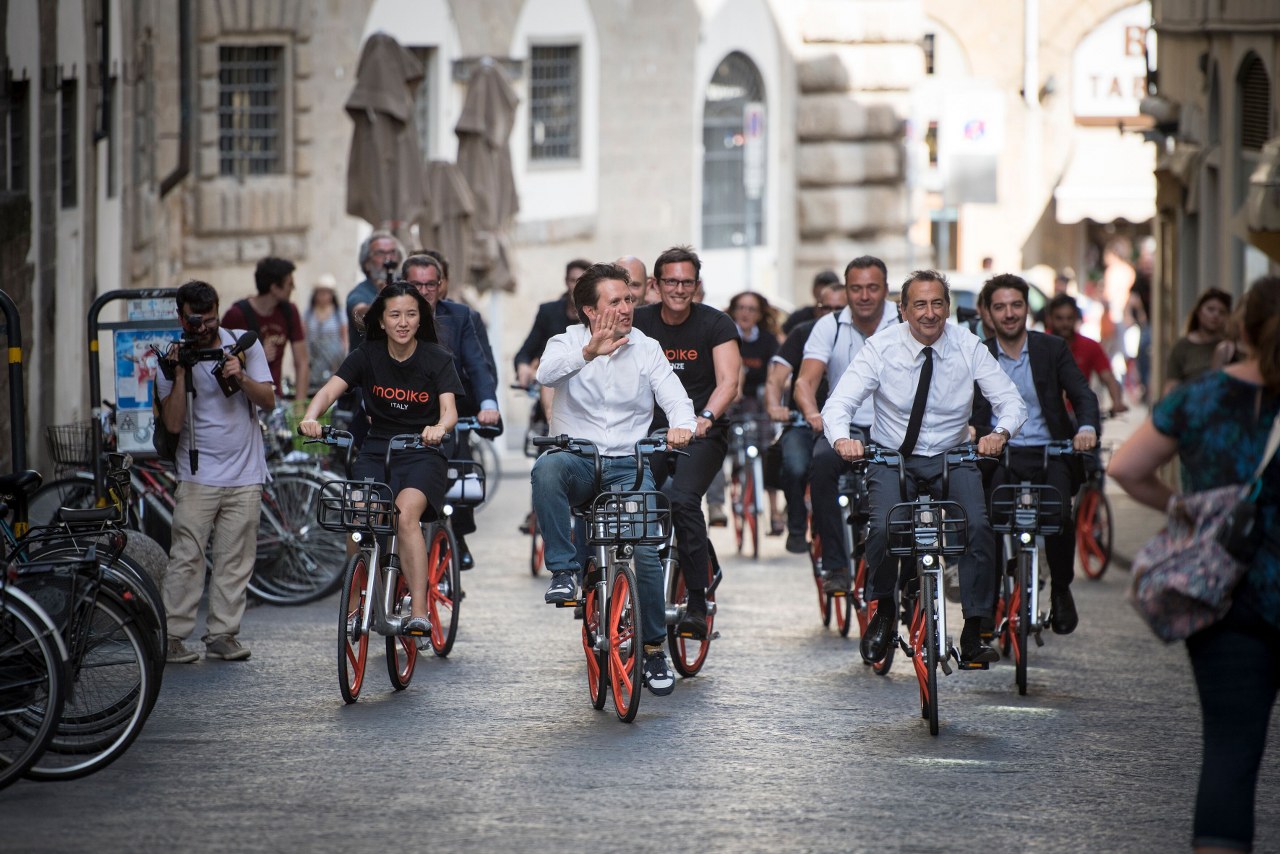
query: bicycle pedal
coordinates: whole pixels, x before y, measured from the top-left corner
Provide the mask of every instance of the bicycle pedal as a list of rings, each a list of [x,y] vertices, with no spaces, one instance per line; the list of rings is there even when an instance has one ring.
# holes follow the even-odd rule
[[[990,662],[965,662],[961,661],[958,666],[960,670],[990,670]]]
[[[1038,631],[1034,636],[1037,647],[1044,647],[1044,641],[1040,633]]]
[[[940,667],[944,674],[948,676],[952,675],[953,672],[947,660],[940,661]]]
[[[578,607],[584,604],[582,600],[575,599],[573,600],[569,600],[559,601],[552,603],[558,608]]]

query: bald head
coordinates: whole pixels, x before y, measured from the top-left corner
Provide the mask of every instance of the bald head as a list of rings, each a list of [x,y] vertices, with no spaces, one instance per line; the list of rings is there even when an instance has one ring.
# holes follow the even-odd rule
[[[630,291],[637,304],[643,303],[648,281],[646,266],[642,260],[634,256],[627,255],[619,258],[615,263],[626,270],[630,279]]]

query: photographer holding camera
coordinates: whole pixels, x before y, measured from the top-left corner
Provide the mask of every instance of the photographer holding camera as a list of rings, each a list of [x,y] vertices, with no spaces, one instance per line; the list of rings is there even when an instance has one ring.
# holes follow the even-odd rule
[[[214,567],[210,584],[206,635],[206,658],[243,661],[251,652],[236,641],[246,602],[246,589],[255,561],[262,488],[266,475],[262,435],[254,408],[273,409],[276,400],[265,352],[253,333],[233,332],[220,328],[218,293],[207,283],[192,280],[178,288],[176,302],[184,336],[162,362],[156,390],[165,429],[179,435],[176,460],[177,478],[170,558],[163,591],[168,620],[168,663],[191,663],[200,656],[183,643],[193,630],[205,579],[205,546],[212,530]]]

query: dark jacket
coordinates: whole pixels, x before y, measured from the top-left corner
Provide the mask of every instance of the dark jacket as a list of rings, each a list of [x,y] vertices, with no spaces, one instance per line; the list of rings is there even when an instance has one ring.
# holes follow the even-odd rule
[[[435,318],[440,344],[452,352],[458,373],[471,405],[476,407],[485,400],[496,400],[496,381],[487,364],[482,346],[472,320],[471,311],[467,306],[446,300],[439,300],[436,305]]]
[[[540,304],[537,313],[533,327],[525,341],[515,356],[514,363],[517,368],[522,364],[531,364],[541,357],[547,343],[551,338],[566,331],[571,322],[566,313],[568,308],[568,294],[556,300]]]
[[[1097,398],[1074,360],[1064,339],[1031,330],[1028,334],[1028,349],[1032,376],[1040,406],[1051,436],[1056,440],[1070,439],[1076,434],[1078,426],[1091,426],[1100,433],[1099,408]],[[972,424],[980,438],[991,431],[992,408],[975,384]],[[992,337],[984,342],[998,360],[996,338]],[[1071,404],[1074,414],[1074,419],[1064,403],[1064,394]]]

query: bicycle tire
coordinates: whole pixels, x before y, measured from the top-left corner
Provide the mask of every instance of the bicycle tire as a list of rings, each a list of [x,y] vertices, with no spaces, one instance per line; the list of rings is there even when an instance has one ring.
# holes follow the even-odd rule
[[[937,690],[938,652],[938,628],[937,609],[945,606],[935,589],[936,577],[931,573],[926,573],[922,580],[921,601],[930,603],[925,615],[924,636],[925,643],[924,660],[926,674],[924,706],[923,712],[929,723],[929,731],[932,736],[937,736],[939,729],[939,706]]]
[[[449,526],[434,522],[430,528],[430,538],[428,542],[428,576],[427,580],[428,610],[431,626],[431,643],[437,657],[446,657],[452,650],[458,631],[462,595],[460,562],[453,533]]]
[[[865,596],[865,592],[867,569],[865,555],[859,555],[856,560],[856,567],[852,589],[853,608],[855,613],[859,629],[859,636],[865,634],[869,620],[868,607]]]
[[[584,583],[582,639],[583,647],[587,662],[587,679],[589,695],[593,709],[602,710],[607,700],[609,685],[608,658],[607,652],[595,649],[595,645],[605,621],[598,598],[596,580],[597,573],[593,560],[589,558]]]
[[[19,591],[0,588],[0,790],[15,782],[39,759],[54,735],[62,714],[65,696],[65,652],[55,628],[42,609]]]
[[[28,521],[32,528],[54,525],[61,521],[59,509],[65,507],[80,509],[93,508],[96,504],[96,497],[92,477],[88,472],[81,472],[51,481],[42,485],[30,496],[28,503]]]
[[[821,571],[821,545],[819,536],[814,532],[809,549],[814,580],[817,590],[818,603],[820,616],[824,629],[830,626],[832,614],[830,599],[823,589],[823,575]]]
[[[1033,616],[1030,612],[1030,584],[1035,583],[1030,577],[1030,556],[1027,549],[1019,549],[1015,582],[1016,587],[1015,606],[1011,611],[1016,615],[1016,626],[1013,634],[1016,684],[1020,695],[1027,694],[1028,643],[1030,628]]]
[[[340,692],[345,703],[350,704],[357,701],[362,687],[368,652],[368,635],[362,628],[366,604],[365,599],[369,568],[367,552],[359,551],[349,559],[344,570],[338,612],[338,677]]]
[[[705,663],[709,650],[715,621],[714,607],[708,607],[707,636],[702,639],[684,637],[678,634],[676,625],[667,626],[667,639],[673,666],[681,676],[689,678],[697,675]],[[674,571],[670,594],[670,601],[678,606],[687,603],[687,589],[682,573]],[[715,602],[715,590],[709,588],[706,595],[707,601],[710,606]]]
[[[69,664],[73,688],[68,694],[58,726],[44,753],[25,773],[29,779],[44,781],[77,779],[102,769],[120,757],[139,735],[153,707],[158,688],[153,676],[144,630],[133,617],[109,598],[99,595],[85,629],[88,634],[82,649],[72,650]]]
[[[637,585],[634,572],[628,564],[622,563],[615,567],[608,598],[608,614],[606,626],[608,641],[608,670],[617,718],[623,722],[632,722],[637,713],[643,688],[642,668],[643,648],[638,628],[641,624]]]
[[[883,657],[877,661],[864,663],[869,664],[876,675],[884,676],[890,672],[895,657],[897,646],[897,640],[891,640]]]
[[[729,483],[730,491],[729,501],[734,531],[736,552],[742,556],[745,544],[746,532],[746,505],[744,500],[745,490],[745,472],[747,467],[735,463]]]
[[[754,464],[748,463],[744,468],[747,473],[745,483],[743,501],[744,516],[751,549],[750,558],[759,559],[759,514],[756,507],[757,502],[755,470]]]
[[[313,472],[291,471],[276,474],[271,483],[264,485],[262,507],[258,532],[258,551],[248,588],[255,597],[270,604],[288,606],[305,604],[328,596],[340,587],[343,577],[341,570],[346,556],[346,533],[323,530],[317,522],[318,497],[329,478]]]
[[[1085,576],[1091,580],[1100,580],[1104,575],[1111,561],[1113,532],[1111,506],[1104,492],[1093,487],[1086,487],[1077,504],[1075,517],[1076,531],[1076,550]]]
[[[396,691],[401,691],[408,687],[413,676],[418,654],[417,637],[395,634],[386,636],[386,664],[391,684]],[[404,614],[403,607],[409,595],[407,580],[402,572],[396,572],[396,586],[392,602],[391,622],[397,623]]]

